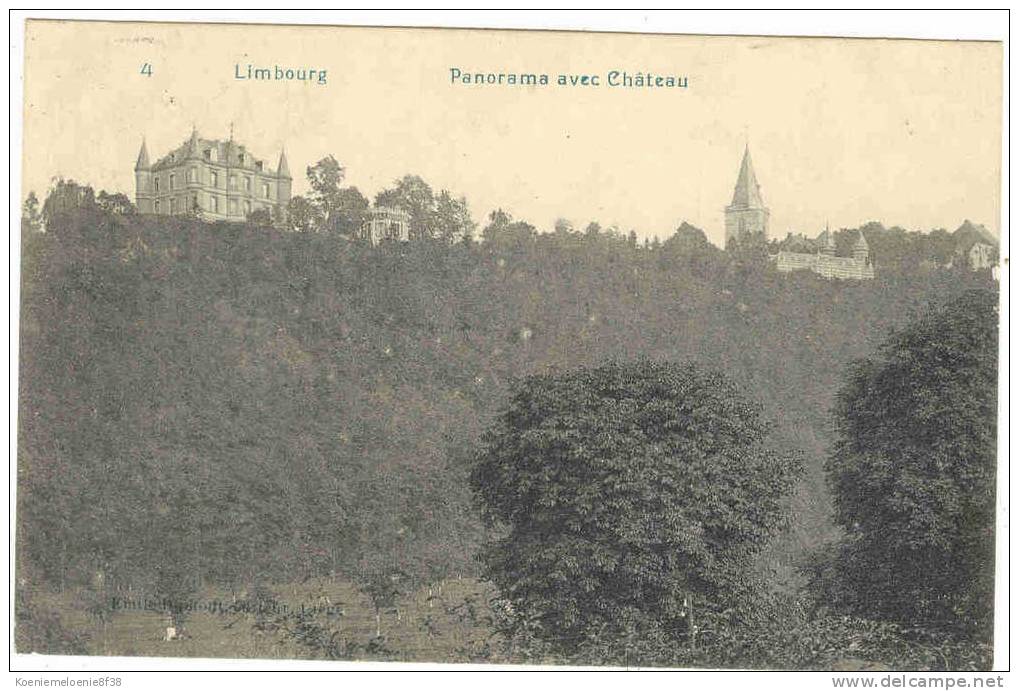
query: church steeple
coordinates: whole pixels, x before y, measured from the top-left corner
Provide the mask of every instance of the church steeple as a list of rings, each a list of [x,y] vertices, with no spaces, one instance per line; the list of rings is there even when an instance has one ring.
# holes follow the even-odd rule
[[[150,170],[150,162],[145,139],[143,139],[136,163],[135,171]]]
[[[739,242],[750,236],[758,236],[763,240],[767,240],[769,212],[764,204],[754,169],[748,143],[745,147],[731,203],[725,209],[725,235],[727,248],[734,241]]]
[[[748,144],[745,148],[730,208],[763,208],[764,204],[760,192],[760,188],[754,170]]]

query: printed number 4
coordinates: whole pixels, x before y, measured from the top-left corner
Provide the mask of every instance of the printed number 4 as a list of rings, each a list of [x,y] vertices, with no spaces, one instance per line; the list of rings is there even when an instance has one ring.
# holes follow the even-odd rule
[[[152,67],[150,63],[144,63],[140,71],[141,74],[147,76],[152,76]]]

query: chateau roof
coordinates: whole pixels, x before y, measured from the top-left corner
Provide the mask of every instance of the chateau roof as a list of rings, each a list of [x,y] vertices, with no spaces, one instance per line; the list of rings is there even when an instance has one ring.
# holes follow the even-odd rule
[[[755,176],[748,145],[746,146],[730,207],[739,208],[764,208],[764,203],[760,191],[760,187]]]
[[[982,243],[990,245],[994,247],[998,247],[998,240],[987,228],[980,224],[975,224],[966,219],[963,223],[953,234],[959,249],[967,251],[971,248],[973,244]]]
[[[290,174],[287,160],[285,150],[281,150],[281,153],[277,169],[277,173],[280,177],[287,178],[291,178]]]
[[[149,169],[150,165],[149,156],[144,138],[143,140],[136,163],[135,170],[144,170]]]
[[[174,167],[187,160],[200,160],[217,162],[239,169],[262,172],[263,174],[276,175],[276,171],[264,159],[247,150],[246,146],[231,139],[227,140],[208,139],[200,137],[197,130],[193,130],[189,138],[169,153],[157,160],[151,169],[156,170]],[[285,157],[281,157],[281,163],[285,165]],[[205,151],[210,152],[210,156],[206,158]],[[262,166],[259,171],[257,164]]]
[[[864,235],[864,234],[861,230],[858,234],[858,238],[854,245],[854,249],[862,249],[869,250],[869,246]]]

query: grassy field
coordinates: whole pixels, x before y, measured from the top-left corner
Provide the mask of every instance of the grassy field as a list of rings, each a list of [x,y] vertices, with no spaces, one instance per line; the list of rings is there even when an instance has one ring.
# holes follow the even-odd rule
[[[298,624],[297,613],[317,608],[314,614],[304,620],[313,630],[334,633],[356,659],[450,662],[480,661],[478,651],[490,633],[471,613],[484,614],[490,594],[481,582],[465,579],[448,581],[434,588],[420,590],[380,613],[379,623],[370,600],[345,581],[318,580],[273,589],[281,609],[284,604],[290,616],[266,615],[269,626],[259,626],[259,617],[254,613],[195,611],[189,614],[185,624],[187,635],[183,640],[164,641],[167,618],[164,613],[129,607],[121,608],[104,624],[90,616],[79,592],[34,592],[25,594],[34,611],[58,616],[62,631],[83,643],[85,655],[289,659],[308,659],[328,656],[320,649],[299,643],[295,631],[308,632]],[[19,622],[16,638],[19,653],[41,652],[58,653],[72,650],[41,650],[36,632],[30,630],[42,617],[36,617],[36,621]],[[225,609],[234,599],[230,592],[209,588],[194,599],[200,603],[222,602]],[[382,638],[376,638],[376,625],[380,625]]]

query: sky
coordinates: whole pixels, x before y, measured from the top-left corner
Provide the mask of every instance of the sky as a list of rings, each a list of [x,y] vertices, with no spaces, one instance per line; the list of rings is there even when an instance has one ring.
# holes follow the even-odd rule
[[[731,198],[744,146],[749,144],[762,195],[771,213],[770,236],[793,232],[815,236],[825,227],[854,227],[871,220],[912,229],[955,228],[966,218],[999,232],[1000,203],[1002,47],[994,42],[686,36],[429,29],[30,21],[26,29],[23,191],[43,194],[54,176],[70,177],[99,189],[134,194],[134,165],[143,137],[153,161],[186,140],[194,126],[204,138],[234,138],[274,165],[285,146],[297,194],[307,191],[304,168],[331,153],[347,168],[347,181],[370,198],[406,173],[418,174],[434,187],[465,196],[479,224],[497,207],[546,231],[561,217],[580,227],[592,221],[664,240],[683,220],[704,229],[711,241],[723,244],[723,209]],[[451,67],[467,73],[546,73],[554,84],[544,87],[454,84]],[[609,71],[687,77],[687,88],[611,88],[604,82]],[[326,70],[328,83],[235,79],[252,67]],[[600,86],[554,86],[559,75],[599,75]]]

